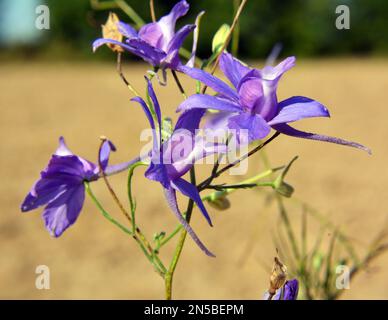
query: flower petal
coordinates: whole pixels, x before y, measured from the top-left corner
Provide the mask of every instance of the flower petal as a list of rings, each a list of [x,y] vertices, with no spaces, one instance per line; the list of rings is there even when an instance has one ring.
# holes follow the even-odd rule
[[[200,210],[206,219],[210,226],[213,226],[211,220],[211,219],[202,201],[196,186],[195,186],[181,178],[179,178],[172,181],[172,186],[177,190],[187,197],[188,197],[193,200]]]
[[[138,37],[138,34],[136,30],[130,25],[121,21],[117,23],[118,30],[123,36],[127,38]]]
[[[211,88],[216,92],[221,94],[237,102],[239,97],[236,91],[234,90],[224,82],[216,77],[200,69],[195,68],[191,68],[182,65],[177,68],[177,71],[184,73],[190,77],[203,83],[207,86]]]
[[[305,118],[318,117],[330,117],[328,109],[318,102],[309,98],[304,97],[300,96],[294,96],[279,103],[278,106],[280,110],[278,114],[272,120],[268,122],[269,125],[273,125],[281,123],[285,123],[297,121]]]
[[[192,109],[187,111],[186,111],[181,114],[178,119],[174,130],[184,129],[189,130],[193,135],[195,132],[195,130],[199,128],[199,125],[202,118],[206,111],[205,109]]]
[[[127,40],[127,44],[114,40],[101,38],[93,41],[93,51],[95,51],[101,46],[108,43],[113,44],[120,46],[124,49],[140,57],[149,63],[154,66],[159,66],[160,62],[165,58],[166,54],[162,51],[152,46],[143,40],[139,38],[131,38]]]
[[[70,151],[65,142],[65,140],[63,136],[62,135],[59,139],[59,146],[56,151],[55,154],[55,155],[62,156],[72,155],[74,154]]]
[[[241,113],[241,114],[231,117],[228,122],[228,128],[236,130],[237,140],[240,143],[250,143],[256,140],[262,139],[267,136],[270,132],[271,128],[267,123],[261,116],[257,114],[245,113]],[[245,137],[241,135],[245,133],[240,130],[247,130],[247,135],[248,141],[246,141]]]
[[[84,185],[82,184],[78,186],[70,189],[65,192],[59,196],[53,201],[48,204],[43,213],[43,218],[45,222],[46,227],[52,236],[58,237],[70,226],[75,222],[78,217],[81,210],[84,202],[85,194]]]
[[[245,79],[241,84],[240,82],[239,88],[240,104],[245,107],[250,108],[248,109],[253,110],[256,105],[257,105],[259,101],[263,99],[264,91],[263,92],[262,80],[259,78],[247,78],[249,79]]]
[[[116,174],[123,171],[127,170],[130,166],[138,162],[142,161],[142,157],[139,156],[127,162],[120,163],[115,165],[108,165],[105,170],[105,174],[109,176],[110,175]]]
[[[149,44],[145,41],[139,38],[131,38],[126,41],[129,45],[130,49],[126,49],[129,51],[142,58],[149,63],[154,66],[159,66],[162,60],[166,58],[166,53],[163,51]]]
[[[166,51],[166,45],[164,45],[164,39],[162,30],[159,24],[155,22],[156,23],[151,23],[147,24],[140,28],[139,33],[139,38],[146,42],[150,45],[161,50]]]
[[[278,290],[276,294],[273,296],[272,300],[296,300],[298,295],[298,288],[299,290],[298,281],[295,279],[286,282],[282,288]]]
[[[207,112],[204,118],[205,120],[204,129],[207,129],[215,131],[218,130],[224,130],[228,128],[228,124],[229,118],[234,116],[238,114],[239,113],[233,113],[225,111],[220,111],[218,112]]]
[[[147,82],[147,89],[150,97],[152,101],[157,118],[159,128],[161,129],[162,123],[161,114],[161,110],[160,105],[156,96],[151,80],[148,79],[150,78],[145,77],[145,78]]]
[[[153,150],[156,152],[158,152],[160,147],[158,138],[156,134],[155,125],[154,120],[150,111],[147,105],[144,100],[140,97],[135,97],[130,100],[135,102],[139,103],[143,110],[147,118],[152,129],[153,137]]]
[[[240,105],[230,100],[206,94],[194,94],[187,99],[182,102],[177,109],[177,112],[190,110],[198,108],[203,109],[210,109],[223,111],[234,112],[242,112]]]
[[[145,173],[146,178],[151,180],[156,181],[162,184],[164,188],[168,188],[170,185],[170,180],[168,176],[166,166],[162,163],[154,164],[156,163],[151,162],[149,167],[148,168]]]
[[[282,123],[282,124],[273,125],[272,127],[279,132],[289,136],[293,136],[298,138],[302,138],[321,141],[333,143],[343,145],[360,149],[365,151],[371,155],[371,150],[368,148],[358,143],[344,140],[339,138],[312,133],[300,131],[286,124]]]
[[[292,56],[285,59],[276,66],[275,67],[269,66],[265,66],[262,70],[263,79],[271,81],[276,80],[278,80],[283,74],[284,73],[289,70],[293,67],[295,66],[296,58]]]
[[[220,68],[224,74],[234,86],[236,88],[237,88],[239,83],[244,76],[249,72],[250,68],[244,65],[230,54],[226,52],[225,52],[221,54],[220,63]]]
[[[109,140],[105,140],[101,146],[100,150],[99,151],[99,162],[101,165],[102,170],[105,172],[105,170],[108,164],[109,160],[110,153],[111,151],[115,152],[116,150],[116,148],[113,143]]]
[[[168,45],[167,50],[167,56],[165,60],[169,67],[173,69],[176,69],[180,63],[179,55],[179,51],[183,43],[183,42],[190,33],[194,30],[196,26],[194,25],[187,25],[183,27],[182,27],[173,37]]]
[[[187,232],[202,251],[207,255],[211,257],[215,257],[215,255],[206,248],[206,247],[201,241],[182,215],[178,207],[175,190],[171,187],[167,188],[165,188],[164,191],[168,204],[173,212],[176,216]]]
[[[181,17],[187,14],[187,13],[189,9],[189,4],[184,0],[182,0],[176,4],[168,15],[164,16],[157,22],[161,29],[163,33],[165,43],[168,44],[174,36],[175,30],[176,21]]]

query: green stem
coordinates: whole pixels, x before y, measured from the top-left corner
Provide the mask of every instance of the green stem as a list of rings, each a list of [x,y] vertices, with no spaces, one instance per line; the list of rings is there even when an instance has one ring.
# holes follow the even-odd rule
[[[283,167],[277,167],[279,168],[270,169],[263,172],[245,180],[240,183],[241,185],[248,184],[252,184],[266,177],[270,176],[275,172],[279,170],[283,169]],[[206,196],[202,197],[202,201],[215,201],[220,198],[226,195],[235,191],[237,190],[235,189],[226,189],[222,191],[215,191]],[[183,228],[181,224],[180,224],[176,226],[176,227],[171,233],[160,242],[160,244],[159,248],[163,247],[166,244],[179,233],[179,231]],[[182,215],[186,217],[186,212]]]
[[[168,269],[165,275],[165,290],[166,300],[172,300],[172,283],[175,270],[183,249],[187,233],[186,229],[182,229],[180,237],[173,256],[172,260]],[[188,206],[186,212],[186,219],[187,223],[190,223],[192,211],[194,206],[193,200],[189,199]],[[191,184],[196,185],[196,181],[194,167],[190,171]]]
[[[130,167],[128,171],[128,180],[127,184],[128,192],[128,197],[130,204],[131,209],[132,227],[132,233],[135,233],[136,231],[135,213],[136,209],[136,203],[132,195],[132,179],[134,172],[135,168],[139,167],[137,166],[147,165],[146,163],[142,162],[137,162]]]
[[[138,15],[134,9],[123,0],[115,0],[116,3],[118,7],[130,17],[136,25],[139,28],[145,24],[144,20]]]
[[[238,54],[239,45],[240,27],[240,22],[238,21],[232,35],[232,47],[231,49],[232,55],[236,57]],[[234,15],[236,15],[238,9],[240,4],[240,0],[233,0],[234,11]]]
[[[88,182],[84,183],[86,191],[101,213],[107,220],[116,226],[124,232],[134,238],[139,245],[144,254],[153,266],[158,273],[159,275],[164,276],[164,271],[159,268],[158,265],[156,265],[152,255],[149,254],[147,249],[144,244],[140,241],[139,240],[134,233],[112,217],[103,207],[96,197],[92,191]]]

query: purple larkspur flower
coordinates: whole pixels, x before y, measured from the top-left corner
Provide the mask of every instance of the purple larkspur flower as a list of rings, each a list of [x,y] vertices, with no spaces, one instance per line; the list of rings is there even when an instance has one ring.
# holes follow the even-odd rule
[[[272,298],[271,300],[297,300],[298,293],[299,287],[297,278],[292,280],[286,281],[286,282],[283,287],[280,288]],[[269,296],[269,292],[266,292],[264,296],[264,300],[268,300]]]
[[[187,13],[189,9],[189,4],[184,0],[176,4],[168,15],[162,17],[159,21],[147,24],[140,28],[138,32],[130,25],[122,22],[118,22],[118,30],[126,39],[124,43],[111,39],[100,38],[94,41],[93,46],[94,51],[103,44],[113,44],[121,46],[124,49],[140,57],[153,66],[164,70],[167,68],[176,69],[180,63],[179,54],[179,50],[185,39],[195,28],[195,24],[185,25],[175,33],[176,21]]]
[[[100,176],[99,166],[74,154],[67,148],[64,138],[60,137],[59,142],[59,146],[56,151],[52,156],[47,166],[41,173],[41,177],[34,185],[22,203],[21,208],[23,212],[30,211],[44,205],[43,217],[46,227],[52,236],[58,237],[70,226],[77,220],[83,205],[85,197],[85,190],[84,181],[96,181]],[[126,169],[133,163],[140,160],[138,158],[132,161],[111,166],[108,166],[110,152],[116,150],[115,146],[108,140],[103,143],[99,153],[99,159],[102,168],[107,175],[117,173]]]
[[[220,60],[220,69],[231,83],[233,88],[218,78],[202,70],[185,66],[179,66],[178,70],[203,83],[217,92],[216,96],[205,94],[193,94],[178,107],[177,111],[185,111],[193,109],[210,109],[219,111],[210,116],[205,126],[212,129],[227,128],[236,130],[237,139],[241,128],[248,131],[248,143],[256,140],[265,138],[270,132],[272,128],[281,133],[296,137],[324,141],[359,148],[371,153],[369,149],[360,144],[333,137],[300,131],[287,124],[306,118],[319,117],[329,117],[329,110],[319,102],[303,96],[295,96],[279,102],[277,98],[277,87],[281,76],[295,65],[295,57],[288,57],[276,66],[266,66],[262,70],[250,68],[245,65],[228,53],[223,53]]]
[[[214,256],[205,246],[198,237],[181,213],[177,203],[176,191],[193,200],[209,224],[212,225],[210,217],[202,201],[196,186],[188,182],[182,178],[193,166],[195,161],[216,153],[224,153],[228,150],[225,145],[207,142],[201,137],[195,135],[195,130],[198,129],[200,121],[205,111],[203,110],[192,110],[182,114],[179,118],[171,135],[166,141],[162,141],[162,136],[161,132],[162,122],[160,106],[150,80],[146,77],[148,84],[148,92],[152,101],[156,116],[156,123],[149,108],[144,100],[140,97],[136,97],[131,100],[140,104],[147,117],[153,132],[153,145],[150,155],[150,164],[145,174],[148,179],[159,182],[163,187],[165,196],[169,206],[180,222],[199,247],[209,256]]]

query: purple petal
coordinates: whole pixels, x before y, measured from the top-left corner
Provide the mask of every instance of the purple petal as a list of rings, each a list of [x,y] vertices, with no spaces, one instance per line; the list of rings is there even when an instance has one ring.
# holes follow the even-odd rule
[[[180,115],[175,126],[174,132],[175,130],[184,129],[188,130],[193,134],[194,134],[196,129],[200,128],[199,127],[200,122],[206,110],[202,109],[193,109],[184,112]]]
[[[262,69],[262,74],[264,79],[267,80],[271,81],[278,80],[283,74],[284,73],[290,69],[295,66],[296,58],[293,56],[287,58],[274,67],[270,66],[267,66]]]
[[[187,197],[191,198],[195,203],[201,211],[204,216],[208,222],[210,226],[213,226],[209,215],[202,201],[196,186],[195,186],[181,178],[175,179],[177,180],[172,181],[172,186],[177,190]]]
[[[344,140],[339,138],[322,135],[313,133],[305,132],[295,129],[288,125],[283,123],[271,126],[277,131],[286,135],[293,136],[298,138],[302,138],[321,141],[333,143],[352,147],[360,149],[365,151],[371,155],[371,150],[368,148],[358,143]]]
[[[211,88],[216,92],[221,94],[237,102],[239,97],[236,91],[234,90],[224,82],[216,77],[200,69],[195,68],[191,68],[182,65],[177,68],[177,71],[184,73],[190,77],[203,83],[207,86]]]
[[[245,113],[241,113],[241,114],[231,117],[228,122],[228,128],[236,130],[237,140],[241,143],[246,143],[245,139],[240,135],[244,133],[240,130],[247,130],[248,136],[248,144],[256,140],[262,139],[267,136],[270,132],[271,128],[267,123],[261,116],[257,114]]]
[[[53,176],[57,176],[58,174],[62,174],[77,178],[77,179],[82,180],[85,176],[85,172],[83,163],[80,157],[74,155],[72,156],[61,156],[53,155],[50,160],[45,170],[41,172],[41,178],[50,178]]]
[[[137,32],[131,25],[124,23],[120,21],[120,22],[117,23],[118,30],[123,36],[127,38],[138,37],[138,33]]]
[[[204,125],[204,129],[207,129],[215,131],[218,130],[225,130],[225,128],[228,128],[228,124],[229,118],[234,116],[238,114],[236,113],[227,112],[223,111],[218,111],[220,112],[209,112],[205,115],[205,119],[206,121]]]
[[[147,24],[140,28],[139,33],[139,38],[146,42],[150,45],[161,50],[166,51],[167,45],[164,40],[163,33],[161,28],[159,24],[155,22],[156,23],[151,23]]]
[[[220,68],[224,74],[234,86],[237,89],[238,85],[243,77],[249,72],[250,68],[246,66],[245,66],[238,60],[231,55],[231,54],[225,52],[221,54],[220,64]]]
[[[164,188],[168,188],[170,185],[170,180],[168,176],[166,166],[163,164],[154,164],[152,161],[148,169],[146,170],[145,175],[146,178],[151,180],[156,181],[162,184]]]
[[[153,135],[153,149],[156,153],[159,149],[159,147],[160,147],[158,138],[156,134],[155,128],[155,124],[151,113],[147,105],[144,100],[140,97],[135,97],[130,100],[135,102],[139,103],[143,110],[147,118],[152,129]]]
[[[159,66],[162,60],[166,58],[166,53],[163,51],[157,48],[152,46],[143,40],[139,38],[131,38],[127,40],[127,42],[131,48],[129,51],[139,56],[149,63],[154,66]]]
[[[101,46],[108,43],[114,44],[120,46],[124,49],[140,57],[149,63],[154,66],[159,66],[160,62],[165,58],[166,54],[162,51],[156,48],[155,48],[139,38],[131,38],[127,40],[127,44],[114,40],[101,38],[94,41],[93,44],[93,51],[95,51]]]
[[[65,230],[75,222],[82,208],[84,202],[85,194],[84,186],[82,183],[80,186],[72,188],[67,190],[59,196],[54,200],[48,204],[43,213],[43,218],[45,222],[46,227],[50,234],[55,237],[59,237]]]
[[[169,188],[165,188],[164,191],[167,201],[171,209],[185,229],[194,241],[205,254],[211,257],[215,257],[215,255],[208,250],[198,237],[182,215],[178,207],[177,202],[175,190],[171,187]]]
[[[286,282],[282,288],[278,290],[276,294],[273,296],[272,300],[297,300],[299,286],[298,285],[298,281],[295,279]]]
[[[127,170],[130,166],[142,160],[141,157],[137,157],[127,162],[121,163],[114,165],[110,165],[106,167],[105,172],[106,175],[111,175],[116,174],[123,171]]]
[[[48,203],[64,192],[68,187],[65,180],[60,178],[58,179],[42,179],[37,181],[33,187],[24,200],[21,206],[21,211],[26,212],[35,209]]]
[[[251,110],[255,107],[258,102],[263,98],[264,93],[263,91],[262,80],[258,78],[248,78],[243,81],[239,86],[239,90],[240,102],[241,105],[250,109]]]
[[[157,118],[159,128],[161,128],[161,121],[162,123],[161,114],[161,108],[152,85],[152,83],[146,76],[145,78],[147,82],[147,87],[149,95],[152,101]]]
[[[110,153],[111,151],[115,152],[116,150],[116,148],[113,143],[109,140],[105,140],[101,146],[101,147],[99,151],[99,162],[103,171],[105,172],[105,170],[108,164],[109,160]]]
[[[132,52],[133,48],[119,41],[111,39],[99,38],[93,42],[92,47],[94,52],[100,47],[105,44],[109,43],[114,44],[120,46],[128,51]]]
[[[242,112],[240,105],[228,99],[221,98],[213,96],[206,94],[194,94],[187,99],[182,102],[177,109],[177,112],[190,110],[198,108],[199,109],[210,109],[223,111],[234,112]]]
[[[169,67],[173,69],[176,69],[180,63],[179,55],[179,51],[183,43],[183,42],[190,33],[195,29],[195,25],[187,25],[183,27],[174,35],[174,36],[170,42],[167,49],[167,56],[165,60]]]
[[[164,16],[157,22],[160,26],[163,33],[164,40],[166,44],[170,42],[174,35],[176,22],[180,17],[185,16],[189,9],[189,4],[184,0],[182,1],[181,1],[176,4],[168,15]]]
[[[329,111],[323,105],[316,101],[309,98],[299,96],[295,96],[285,100],[279,103],[278,106],[280,110],[277,116],[275,116],[272,120],[268,122],[269,125],[273,125],[281,123],[285,123],[297,121],[305,118],[318,117],[330,117]]]
[[[72,155],[74,154],[70,151],[65,142],[65,140],[63,136],[62,135],[59,139],[59,146],[56,151],[55,154],[55,155],[62,156]]]

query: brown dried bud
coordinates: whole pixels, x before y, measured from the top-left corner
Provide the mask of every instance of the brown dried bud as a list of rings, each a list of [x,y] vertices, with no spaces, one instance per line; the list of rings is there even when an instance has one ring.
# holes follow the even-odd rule
[[[123,36],[119,31],[118,28],[117,24],[119,20],[118,16],[114,13],[110,12],[108,18],[106,22],[102,27],[102,32],[103,38],[108,39],[116,40],[117,41],[122,42]],[[113,44],[108,43],[107,45],[112,51],[117,52],[123,52],[124,50],[120,46]]]
[[[270,284],[269,293],[271,294],[275,294],[278,289],[279,289],[285,284],[287,276],[287,268],[276,256],[274,259],[274,263],[272,271],[270,278]]]
[[[230,208],[230,202],[226,196],[220,196],[219,198],[212,200],[208,202],[210,206],[211,206],[216,209],[222,211],[227,209]]]

